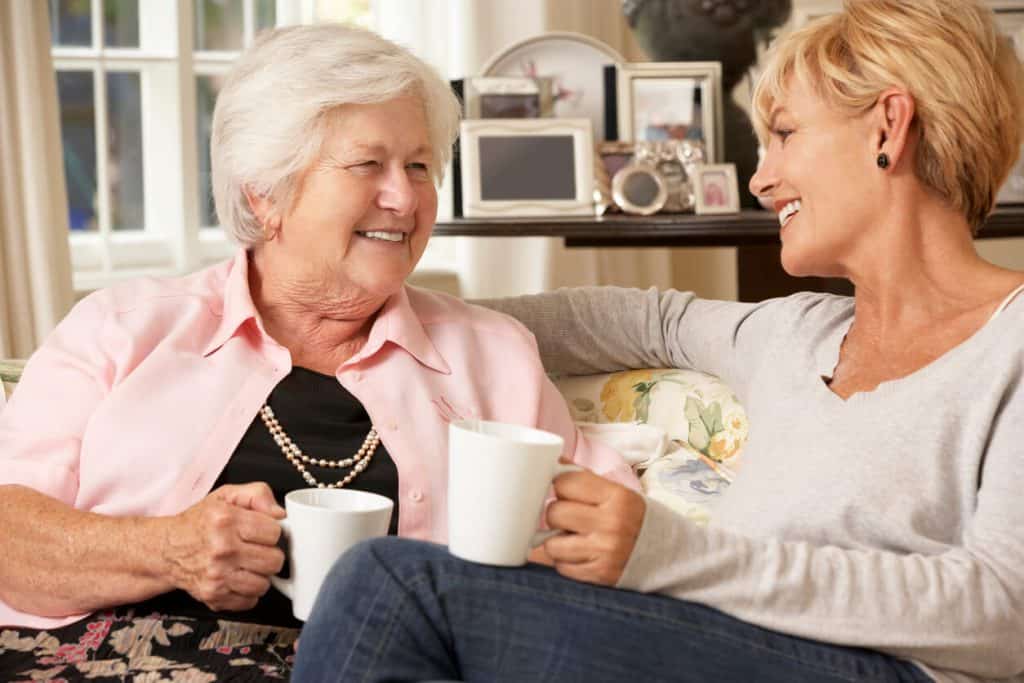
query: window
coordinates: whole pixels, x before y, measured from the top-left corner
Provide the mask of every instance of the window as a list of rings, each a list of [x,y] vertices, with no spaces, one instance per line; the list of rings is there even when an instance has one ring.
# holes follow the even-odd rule
[[[234,247],[215,224],[209,174],[209,136],[214,102],[229,65],[260,30],[273,26],[320,21],[345,21],[372,27],[372,0],[49,0],[53,60],[57,78],[75,290],[83,292],[142,275],[181,275],[232,255]],[[446,268],[454,253],[449,242],[429,248],[424,266]]]

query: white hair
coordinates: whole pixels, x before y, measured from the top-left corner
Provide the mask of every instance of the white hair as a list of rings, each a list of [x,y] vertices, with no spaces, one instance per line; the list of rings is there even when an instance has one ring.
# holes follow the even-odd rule
[[[264,33],[238,58],[219,93],[214,111],[211,140],[212,189],[219,221],[229,236],[247,248],[264,241],[263,227],[249,206],[245,193],[272,198],[282,208],[291,204],[301,175],[318,157],[328,128],[325,113],[346,104],[374,104],[412,93],[421,99],[427,120],[434,161],[434,179],[439,185],[457,133],[461,108],[448,83],[429,66],[406,49],[367,30],[339,23],[284,27]]]

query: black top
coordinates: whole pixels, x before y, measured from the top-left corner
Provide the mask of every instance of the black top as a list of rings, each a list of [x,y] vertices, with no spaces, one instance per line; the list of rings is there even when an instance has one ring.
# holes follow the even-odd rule
[[[309,457],[336,460],[352,456],[362,445],[371,427],[371,420],[360,402],[339,383],[335,377],[296,367],[271,392],[268,402],[282,428],[297,446]],[[213,487],[262,481],[270,486],[279,504],[283,507],[285,493],[309,486],[272,438],[261,417],[257,414]],[[252,622],[297,627],[302,625],[292,615],[290,601],[272,586],[254,609],[244,612],[214,612],[180,589],[156,597],[138,606],[145,611],[152,610],[167,614]],[[395,503],[388,534],[396,535],[399,511],[397,468],[381,442],[366,469],[344,487],[385,495]],[[330,469],[306,464],[306,468],[318,481],[328,483],[341,480],[351,469]],[[282,576],[287,576],[287,561]]]

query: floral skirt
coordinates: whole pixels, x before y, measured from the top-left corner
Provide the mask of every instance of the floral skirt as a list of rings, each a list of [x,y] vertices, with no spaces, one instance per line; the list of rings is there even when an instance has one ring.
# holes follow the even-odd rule
[[[143,615],[130,606],[97,613],[72,625],[48,631],[0,627],[0,681],[111,681],[203,683],[217,681],[257,681],[289,678],[294,657],[294,643],[299,634],[297,629],[219,620],[203,620],[148,612]]]

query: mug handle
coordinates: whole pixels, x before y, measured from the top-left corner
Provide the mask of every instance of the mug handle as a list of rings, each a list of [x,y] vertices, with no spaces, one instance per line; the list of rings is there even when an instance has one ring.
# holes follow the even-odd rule
[[[543,544],[547,540],[552,537],[560,534],[567,533],[562,529],[552,529],[535,532],[531,538],[530,547],[535,548]],[[562,474],[583,471],[584,468],[578,465],[560,462],[556,464],[555,471],[551,479],[553,479]]]
[[[269,577],[272,585],[289,599],[293,599],[294,577],[285,578],[274,575]],[[282,530],[282,534],[286,540],[287,544],[291,545],[292,532],[289,520],[286,518],[279,521]]]

